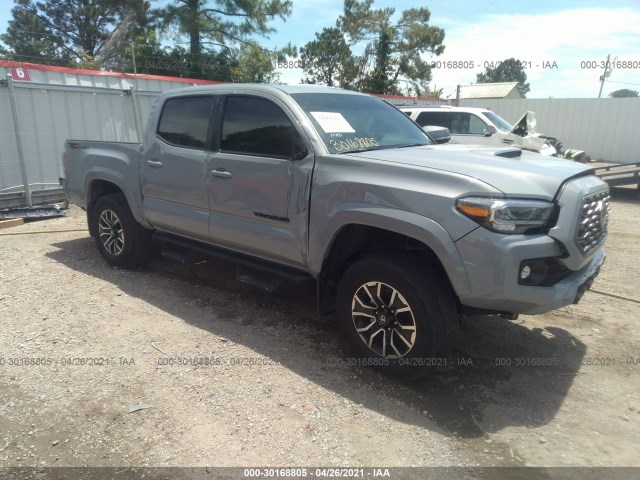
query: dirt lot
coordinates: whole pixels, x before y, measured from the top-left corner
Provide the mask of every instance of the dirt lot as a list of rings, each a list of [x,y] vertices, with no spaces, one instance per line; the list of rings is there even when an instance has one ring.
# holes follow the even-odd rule
[[[159,256],[141,270],[125,271],[107,267],[86,231],[84,213],[72,206],[67,216],[0,231],[0,466],[640,466],[640,303],[590,291],[580,304],[541,316],[522,316],[514,322],[493,318],[467,318],[459,351],[444,365],[420,381],[400,384],[368,369],[344,364],[349,355],[339,338],[335,318],[320,318],[315,312],[313,288],[286,285],[272,295],[234,280],[233,266],[216,261],[188,266]],[[607,261],[594,289],[626,297],[640,299],[640,203],[628,192],[618,193],[613,201]],[[211,364],[188,364],[193,359]]]

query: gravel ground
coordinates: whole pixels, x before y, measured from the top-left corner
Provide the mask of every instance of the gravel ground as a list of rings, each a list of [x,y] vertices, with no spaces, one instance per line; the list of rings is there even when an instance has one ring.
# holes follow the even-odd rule
[[[640,269],[638,202],[630,192],[621,191],[613,199],[607,262],[593,289],[578,305],[540,316],[523,316],[512,322],[490,317],[466,318],[459,350],[447,362],[419,381],[401,384],[364,367],[345,365],[349,355],[338,334],[335,319],[316,315],[313,287],[286,285],[271,295],[235,280],[234,266],[216,260],[188,266],[159,256],[144,268],[128,271],[111,268],[102,260],[85,229],[85,214],[73,205],[64,218],[35,222],[0,232],[0,467],[46,466],[640,466],[640,334],[638,330]]]

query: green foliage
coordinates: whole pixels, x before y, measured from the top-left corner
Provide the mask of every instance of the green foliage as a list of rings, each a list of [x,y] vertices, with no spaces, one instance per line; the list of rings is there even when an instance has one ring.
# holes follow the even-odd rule
[[[286,48],[275,53],[264,49],[254,42],[250,42],[243,45],[238,49],[221,49],[220,51],[208,50],[198,55],[191,54],[186,46],[175,46],[171,48],[162,48],[149,45],[136,47],[137,72],[189,78],[195,78],[225,82],[248,83],[277,83],[280,75],[274,71],[274,65],[278,60],[282,61],[287,54],[292,55]]]
[[[148,54],[152,52],[162,55],[163,50],[161,49],[154,18],[150,12],[150,3],[145,0],[124,0],[124,5],[117,23],[110,33],[109,37],[98,53],[100,68],[124,71],[133,71],[132,46],[135,45],[136,51],[141,51]]]
[[[634,90],[626,89],[621,89],[614,91],[609,94],[609,97],[616,98],[637,97],[639,96],[639,92]]]
[[[300,50],[303,69],[308,76],[304,81],[308,83],[318,83],[333,86],[339,85],[343,87],[348,87],[352,79],[353,63],[353,58],[351,50],[345,40],[342,32],[337,28],[324,28],[322,32],[315,34],[316,39],[309,42]]]
[[[85,68],[99,68],[104,67],[105,60],[112,60],[114,52],[112,47],[109,55],[104,55],[102,50],[108,47],[114,33],[120,33],[121,41],[129,41],[133,33],[141,27],[122,29],[124,23],[141,25],[140,15],[145,15],[149,4],[143,0],[54,0],[42,1],[26,0],[16,0],[6,33],[0,36],[0,40],[9,47],[8,55],[15,60],[62,65]]]
[[[274,63],[288,55],[295,55],[295,48],[289,45],[283,48],[271,51],[262,48],[251,38],[255,35],[266,36],[274,31],[269,22],[277,18],[285,18],[290,14],[292,1],[288,0],[178,0],[162,8],[154,10],[151,15],[157,19],[163,35],[172,37],[177,43],[169,48],[161,48],[158,43],[151,42],[139,47],[142,67],[150,73],[233,82],[276,82],[280,76],[274,72]],[[186,38],[188,42],[180,42]]]
[[[422,58],[426,55],[440,55],[444,50],[444,29],[429,25],[430,11],[427,7],[409,9],[402,12],[398,20],[394,22],[395,8],[372,9],[373,0],[345,0],[343,14],[339,17],[337,25],[348,37],[351,45],[364,44],[364,53],[354,58],[354,77],[353,84],[356,89],[367,92],[392,94],[400,92],[399,82],[404,81],[413,86],[418,95],[428,91],[428,83],[431,79],[431,69],[428,61]]]
[[[530,85],[526,82],[527,78],[526,74],[520,61],[519,61],[514,58],[509,58],[500,63],[499,65],[494,68],[487,67],[484,73],[477,74],[477,83],[489,83],[512,82],[518,82],[518,88],[523,95],[530,91]]]
[[[242,46],[231,70],[231,74],[233,82],[250,83],[276,83],[279,79],[280,74],[273,71],[273,64],[276,59],[271,53],[265,50],[255,43],[249,43]]]
[[[51,29],[47,27],[44,21],[30,9],[31,1],[20,0],[12,10],[13,19],[9,21],[7,31],[0,36],[0,41],[4,42],[10,49],[3,52],[8,58],[30,62],[46,61],[51,57],[59,57],[66,63],[69,59],[69,55],[65,52],[60,52],[54,46],[62,41],[61,37],[52,33]]]
[[[176,40],[180,40],[184,37],[189,37],[189,50],[191,54],[197,55],[203,52],[205,45],[238,47],[242,44],[250,43],[253,35],[267,36],[275,30],[268,23],[277,18],[285,19],[291,12],[292,0],[178,0],[165,7],[156,11],[165,30],[174,28]]]
[[[396,93],[395,83],[395,79],[393,75],[391,53],[392,31],[388,28],[382,28],[378,35],[378,39],[374,42],[375,56],[375,65],[372,72],[361,83],[363,91],[373,93]]]
[[[0,38],[9,48],[0,51],[4,57],[17,60],[94,69],[108,69],[133,72],[135,64],[136,72],[224,81],[273,82],[279,79],[273,68],[274,63],[296,53],[295,48],[288,46],[272,52],[261,48],[251,37],[255,35],[267,35],[274,30],[269,24],[271,19],[287,17],[291,9],[291,0],[178,0],[161,9],[151,10],[147,0],[16,0],[7,32]],[[177,43],[171,46],[162,46],[161,34],[174,35]],[[185,44],[179,41],[185,38],[190,40]]]

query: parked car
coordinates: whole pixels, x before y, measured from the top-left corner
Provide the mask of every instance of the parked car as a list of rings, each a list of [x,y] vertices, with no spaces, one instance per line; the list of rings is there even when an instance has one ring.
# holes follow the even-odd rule
[[[502,146],[509,145],[517,146],[523,149],[533,151],[547,156],[556,155],[562,152],[562,145],[556,138],[544,136],[535,131],[535,114],[527,111],[513,126],[495,113],[489,110],[480,108],[444,106],[422,107],[406,107],[402,106],[398,108],[421,126],[438,126],[450,129],[452,142],[470,145]]]
[[[243,267],[242,279],[267,289],[276,288],[278,279],[316,282],[320,314],[335,312],[356,356],[386,372],[402,376],[448,355],[454,347],[461,313],[499,314],[512,320],[518,313],[539,314],[577,302],[592,282],[605,258],[609,195],[607,185],[582,164],[531,154],[521,157],[521,149],[436,145],[419,126],[395,108],[374,97],[344,90],[314,86],[225,85],[184,88],[161,95],[152,109],[142,144],[67,139],[65,146],[65,178],[61,180],[72,202],[86,210],[89,228],[101,255],[110,265],[126,268],[142,264],[150,258],[152,239],[162,242],[167,256],[187,260],[191,251],[231,259]]]

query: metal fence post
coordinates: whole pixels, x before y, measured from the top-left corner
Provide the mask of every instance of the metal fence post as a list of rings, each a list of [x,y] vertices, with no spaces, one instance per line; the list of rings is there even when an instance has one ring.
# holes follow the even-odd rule
[[[24,188],[25,195],[28,208],[33,206],[29,184],[21,137],[19,120],[15,97],[15,89],[12,75],[7,73],[7,82],[9,89],[9,94],[12,113],[18,153]]]
[[[139,101],[136,101],[134,88],[130,86],[129,92],[128,92],[131,99],[134,123],[136,130],[137,137],[138,143],[142,143],[142,128],[139,120],[140,116],[138,108],[139,108]]]

